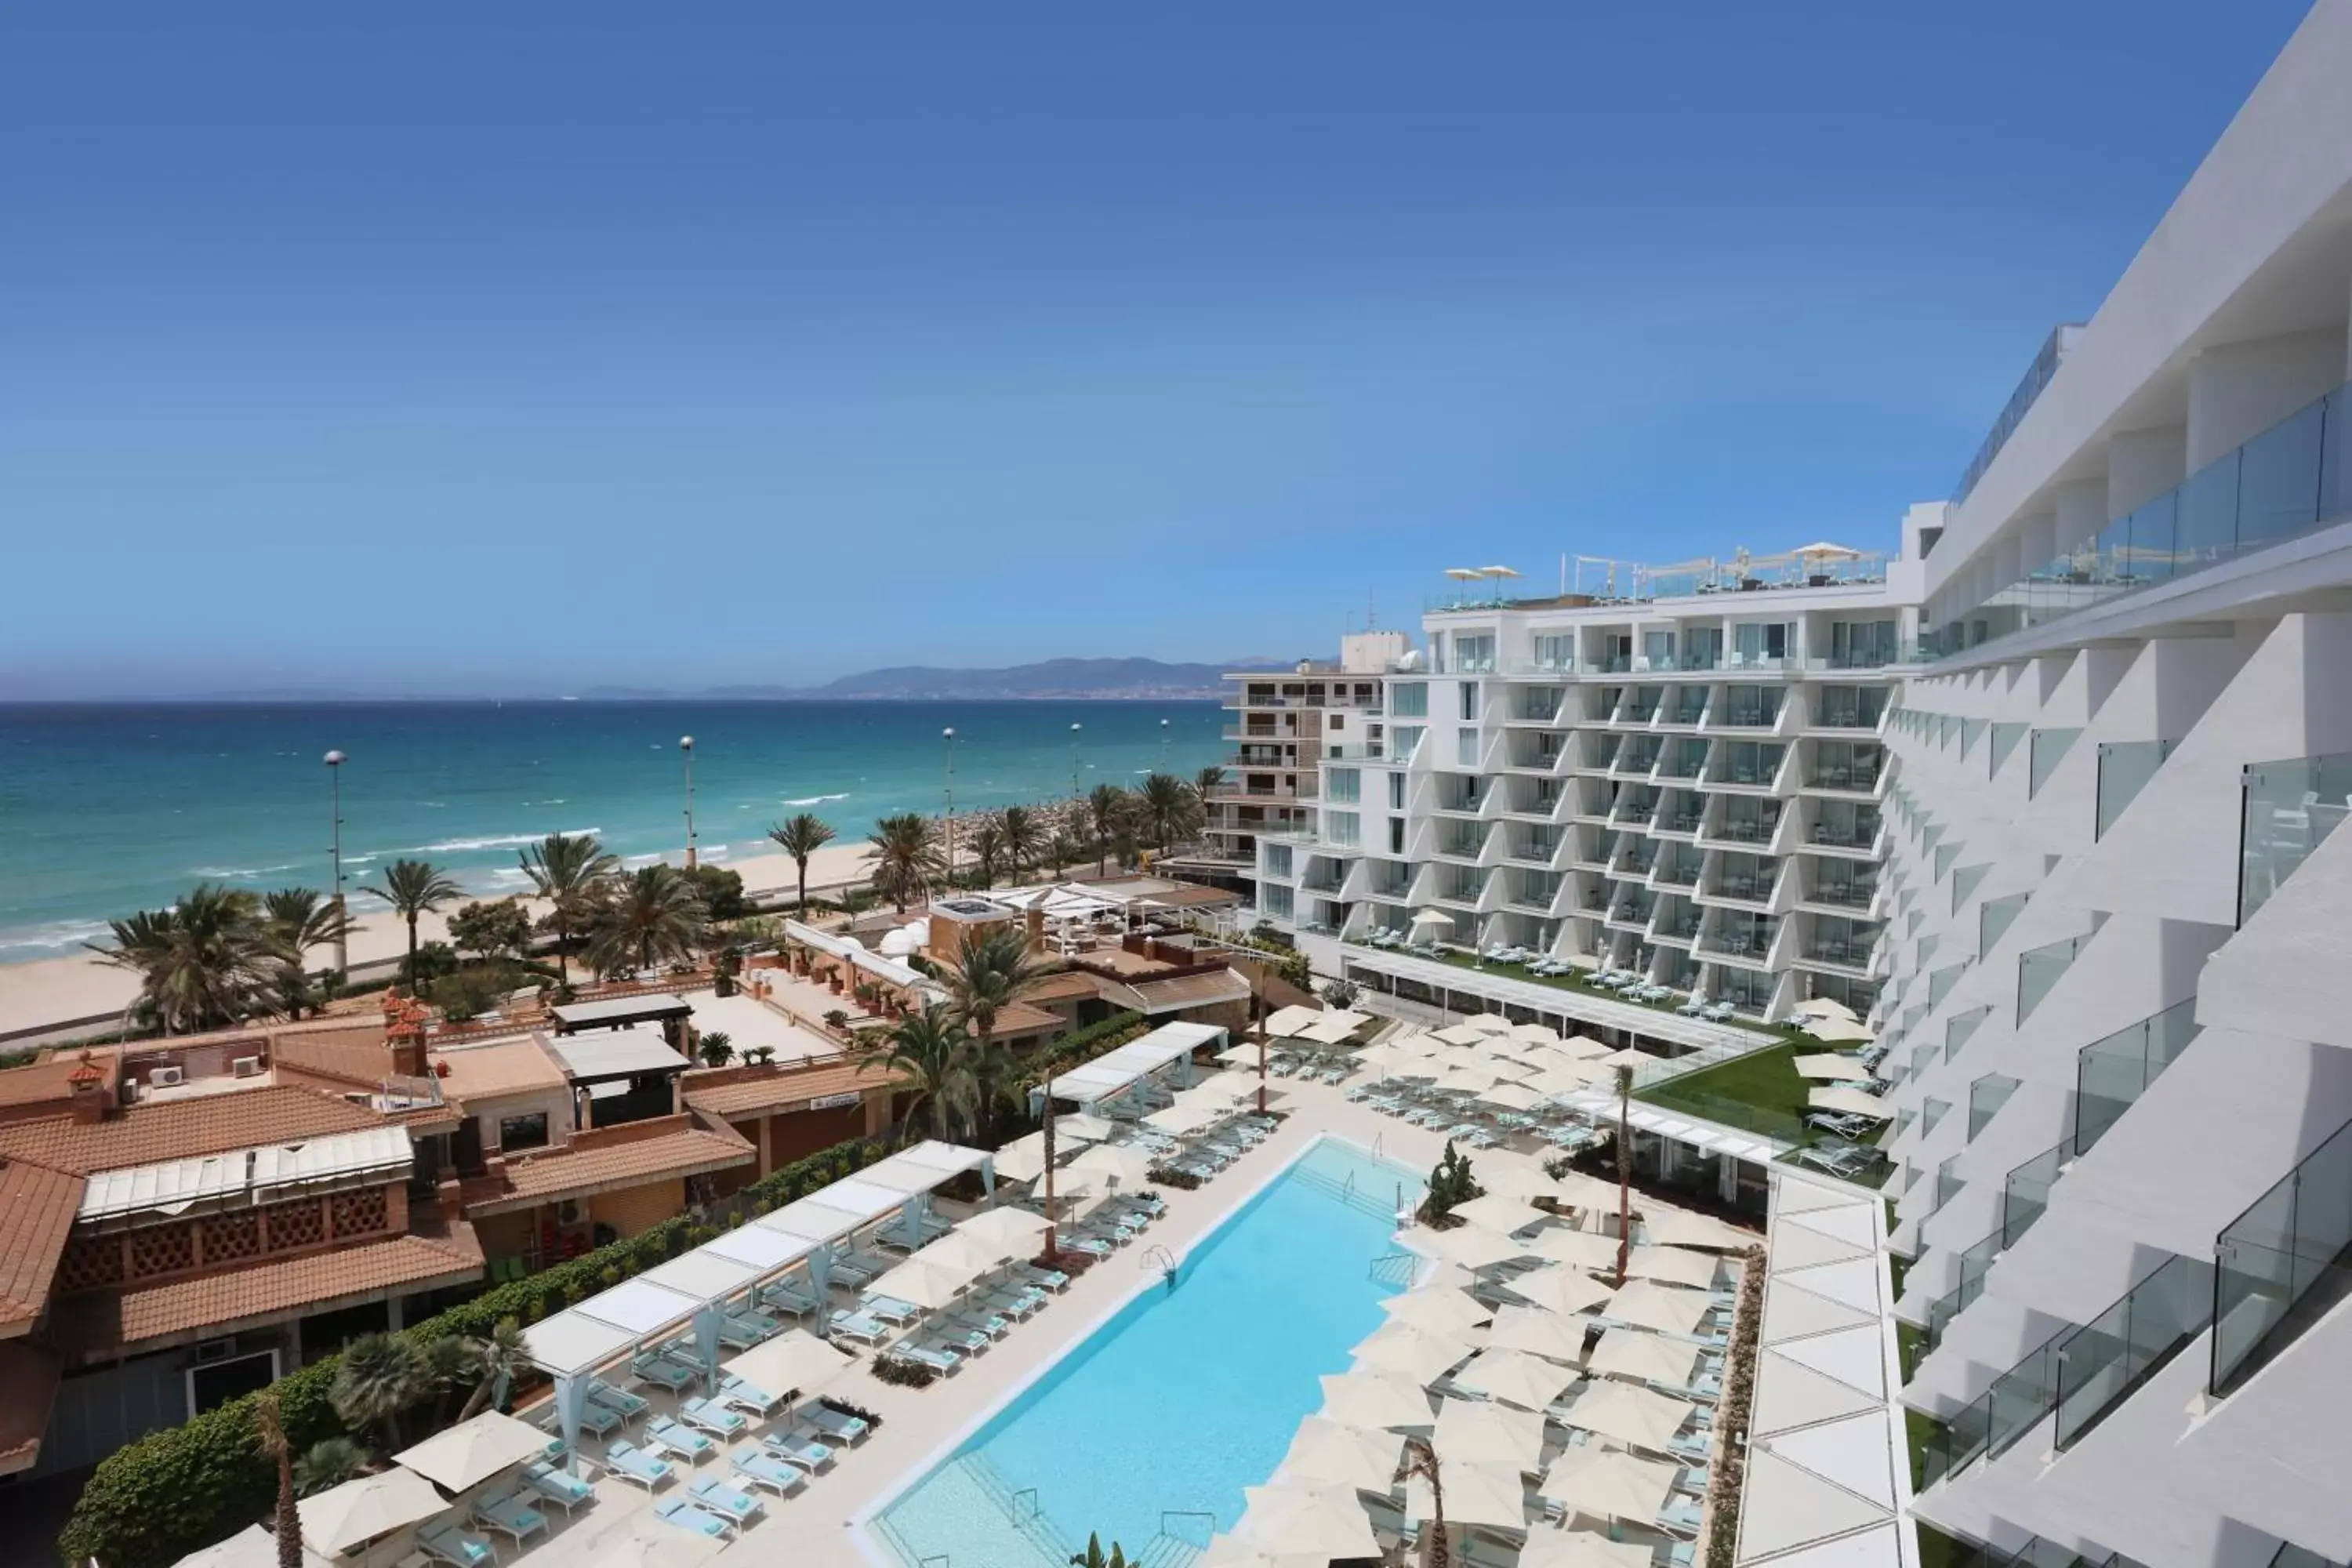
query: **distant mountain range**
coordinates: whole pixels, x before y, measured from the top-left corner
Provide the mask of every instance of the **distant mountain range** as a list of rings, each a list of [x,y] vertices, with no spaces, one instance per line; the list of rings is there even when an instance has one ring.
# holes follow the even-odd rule
[[[1220,694],[1226,671],[1287,668],[1292,661],[1253,658],[1220,664],[1170,662],[1140,658],[1059,658],[1004,668],[961,668],[924,666],[896,667],[856,673],[813,687],[738,685],[682,691],[612,687],[591,688],[577,694],[584,700],[869,700],[1074,699],[1109,700],[1212,698]]]

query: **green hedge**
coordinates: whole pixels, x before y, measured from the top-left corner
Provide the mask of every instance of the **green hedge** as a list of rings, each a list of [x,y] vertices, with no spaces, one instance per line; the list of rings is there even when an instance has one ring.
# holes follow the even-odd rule
[[[94,1557],[110,1568],[162,1568],[266,1515],[275,1504],[276,1477],[257,1448],[253,1397],[247,1394],[180,1425],[153,1431],[107,1458],[90,1477],[57,1545],[68,1568]],[[665,1261],[717,1232],[703,1215],[687,1215],[477,1297],[404,1331],[419,1343],[450,1334],[485,1336],[503,1318],[528,1324],[603,1289],[605,1269],[628,1277]],[[764,1212],[830,1184],[895,1152],[894,1141],[861,1139],[832,1147],[781,1168],[745,1191],[746,1212]],[[339,1359],[330,1355],[278,1381],[286,1434],[298,1453],[320,1439],[349,1435],[328,1397]]]

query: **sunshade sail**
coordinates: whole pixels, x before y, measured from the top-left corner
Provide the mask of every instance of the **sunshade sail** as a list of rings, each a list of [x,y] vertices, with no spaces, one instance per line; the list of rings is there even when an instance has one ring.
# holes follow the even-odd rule
[[[1384,1298],[1380,1304],[1391,1321],[1438,1332],[1463,1332],[1495,1317],[1496,1311],[1458,1289],[1421,1288]]]
[[[1710,1216],[1677,1208],[1651,1214],[1646,1221],[1649,1239],[1657,1244],[1719,1250],[1741,1250],[1761,1244],[1762,1237]]]
[[[1864,1091],[1844,1087],[1811,1089],[1808,1095],[1808,1104],[1815,1109],[1837,1113],[1856,1115],[1877,1120],[1890,1120],[1894,1114],[1893,1108],[1884,1100]]]
[[[1500,1235],[1508,1236],[1555,1217],[1520,1199],[1490,1193],[1486,1195],[1456,1205],[1452,1211],[1454,1215],[1468,1224]]]
[[[1352,1488],[1297,1484],[1244,1488],[1245,1510],[1236,1536],[1277,1552],[1320,1552],[1327,1558],[1378,1557],[1381,1551],[1365,1510]]]
[[[1475,1270],[1491,1268],[1528,1254],[1528,1243],[1514,1241],[1493,1231],[1469,1225],[1433,1234],[1421,1245],[1443,1259]]]
[[[1798,1003],[1791,1010],[1793,1014],[1811,1018],[1834,1017],[1853,1022],[1858,1016],[1850,1006],[1831,997],[1812,997]]]
[[[1851,1019],[1829,1017],[1811,1021],[1803,1026],[1805,1032],[1823,1041],[1834,1043],[1866,1042],[1875,1038],[1874,1033],[1868,1026]]]
[[[1534,1254],[1545,1259],[1590,1271],[1604,1269],[1613,1272],[1620,1246],[1616,1238],[1592,1232],[1555,1227],[1534,1239]]]
[[[1585,1313],[1611,1299],[1611,1289],[1587,1272],[1571,1265],[1552,1264],[1501,1283],[1500,1289],[1544,1310],[1566,1316]]]

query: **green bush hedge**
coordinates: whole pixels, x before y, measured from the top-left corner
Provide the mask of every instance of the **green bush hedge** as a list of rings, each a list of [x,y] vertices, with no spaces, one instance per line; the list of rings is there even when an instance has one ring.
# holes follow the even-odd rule
[[[87,1484],[57,1544],[68,1568],[94,1557],[110,1568],[162,1568],[266,1515],[274,1505],[277,1477],[257,1448],[253,1397],[247,1394],[180,1425],[150,1433],[103,1460]],[[418,1343],[448,1335],[485,1336],[504,1317],[527,1325],[602,1289],[606,1269],[626,1278],[667,1260],[714,1232],[703,1218],[689,1214],[485,1293],[403,1331]],[[743,1192],[748,1211],[763,1212],[813,1193],[895,1152],[893,1140],[857,1140],[819,1152],[778,1170]],[[338,1359],[330,1355],[278,1381],[286,1434],[298,1453],[320,1439],[349,1435],[328,1397]]]

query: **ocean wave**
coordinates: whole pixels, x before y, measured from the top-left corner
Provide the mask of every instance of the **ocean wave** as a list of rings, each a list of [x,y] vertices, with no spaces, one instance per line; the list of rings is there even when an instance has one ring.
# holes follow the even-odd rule
[[[206,867],[194,868],[186,874],[205,879],[225,881],[248,881],[296,868],[296,863],[287,863],[261,868],[226,868]]]
[[[454,853],[529,846],[541,841],[548,835],[539,833],[465,838],[454,838],[413,847],[401,853]],[[591,826],[583,828],[560,830],[571,837],[602,834],[602,827]]]
[[[111,929],[106,922],[65,921],[0,933],[0,952],[51,953],[79,946],[83,942],[109,936]]]
[[[851,798],[848,792],[824,794],[803,797],[786,797],[781,800],[782,805],[792,806],[803,806],[839,802]]]
[[[519,867],[493,868],[488,878],[493,886],[515,886],[526,884],[530,881],[530,874]]]
[[[727,858],[730,847],[721,844],[698,848],[698,858],[705,862]]]

